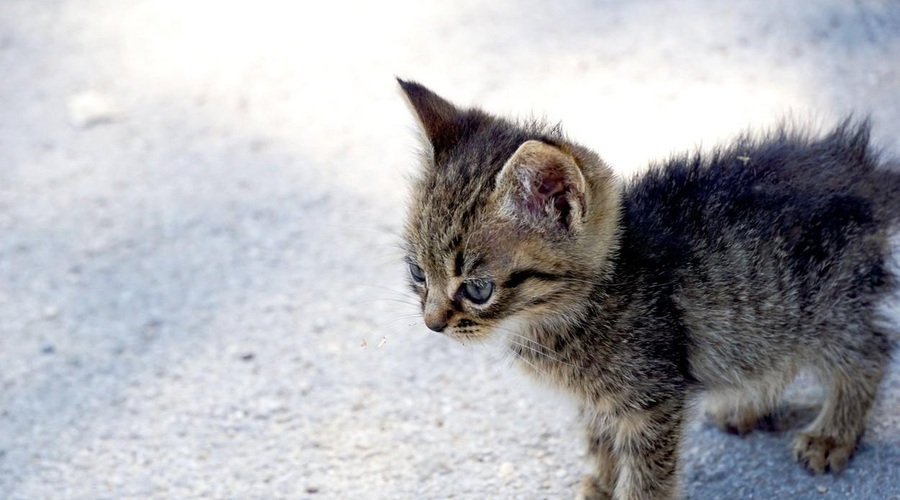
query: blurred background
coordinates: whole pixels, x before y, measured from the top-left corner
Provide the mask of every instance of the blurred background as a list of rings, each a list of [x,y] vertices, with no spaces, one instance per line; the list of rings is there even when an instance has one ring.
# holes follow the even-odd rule
[[[894,0],[599,1],[285,2],[273,0],[0,0],[0,498],[571,498],[585,468],[579,430],[567,402],[525,380],[506,364],[428,332],[406,287],[397,242],[405,210],[406,176],[415,169],[418,133],[393,77],[417,79],[460,105],[476,104],[499,114],[562,121],[571,137],[592,147],[624,176],[640,171],[652,158],[728,139],[748,127],[763,128],[788,117],[816,126],[832,124],[847,113],[872,115],[876,142],[890,154],[900,154],[900,4]],[[841,478],[808,476],[789,459],[789,433],[757,433],[743,439],[718,433],[697,417],[684,448],[684,491],[689,498],[900,498],[900,371],[895,363],[857,458]],[[789,398],[796,407],[816,405],[818,392],[802,383]]]

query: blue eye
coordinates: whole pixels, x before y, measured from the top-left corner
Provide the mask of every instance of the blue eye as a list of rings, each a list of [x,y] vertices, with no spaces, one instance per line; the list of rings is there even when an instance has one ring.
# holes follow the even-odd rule
[[[489,281],[480,280],[466,281],[463,288],[464,294],[469,300],[475,304],[482,304],[488,301],[493,292],[493,283]]]
[[[419,283],[423,283],[426,281],[426,277],[425,273],[423,269],[417,265],[413,263],[409,263],[409,271],[411,276],[415,282]]]

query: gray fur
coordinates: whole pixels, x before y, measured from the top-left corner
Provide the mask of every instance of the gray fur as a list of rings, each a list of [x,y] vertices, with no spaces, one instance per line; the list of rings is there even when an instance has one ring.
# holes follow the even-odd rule
[[[745,434],[770,415],[786,385],[803,369],[819,375],[829,394],[818,418],[794,438],[794,457],[813,472],[841,471],[856,446],[889,358],[891,328],[882,311],[895,292],[891,237],[900,213],[900,175],[886,171],[868,143],[868,124],[847,122],[821,137],[783,129],[761,137],[745,136],[711,154],[675,157],[628,183],[617,179],[596,154],[566,139],[558,129],[506,121],[475,109],[459,109],[416,83],[400,82],[427,136],[423,168],[414,183],[405,237],[413,291],[420,297],[427,325],[461,341],[491,341],[514,355],[526,371],[576,397],[582,406],[593,470],[583,483],[584,498],[677,498],[678,448],[689,402],[702,393],[710,396],[710,416],[726,429]],[[473,300],[470,287],[493,291],[485,302]]]

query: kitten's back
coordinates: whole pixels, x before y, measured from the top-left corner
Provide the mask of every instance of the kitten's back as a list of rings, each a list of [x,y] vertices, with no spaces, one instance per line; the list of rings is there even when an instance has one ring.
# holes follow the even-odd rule
[[[623,259],[639,267],[642,258],[659,271],[643,273],[660,281],[652,286],[669,287],[694,346],[692,365],[696,378],[710,387],[736,385],[767,373],[790,373],[798,363],[796,352],[816,352],[838,343],[869,350],[870,336],[854,336],[853,331],[869,330],[877,313],[876,306],[895,285],[889,263],[891,230],[900,215],[900,174],[878,169],[878,159],[869,144],[868,124],[847,121],[822,138],[812,138],[783,129],[762,138],[743,137],[732,146],[705,158],[699,155],[678,157],[635,180],[625,191]],[[748,342],[758,344],[748,350]]]

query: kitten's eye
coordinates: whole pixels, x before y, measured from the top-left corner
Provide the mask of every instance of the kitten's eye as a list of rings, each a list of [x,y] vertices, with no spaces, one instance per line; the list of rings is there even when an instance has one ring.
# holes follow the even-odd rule
[[[409,263],[409,268],[410,274],[414,280],[418,283],[423,283],[426,281],[426,277],[425,273],[423,269],[417,265],[413,263]]]
[[[463,290],[468,299],[475,304],[483,304],[491,297],[493,290],[493,283],[489,281],[479,280],[465,282]]]

